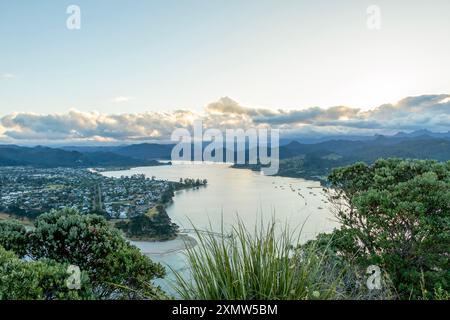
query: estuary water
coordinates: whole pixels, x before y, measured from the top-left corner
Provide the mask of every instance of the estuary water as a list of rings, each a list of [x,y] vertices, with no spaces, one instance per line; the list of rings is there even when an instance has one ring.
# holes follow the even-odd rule
[[[103,172],[104,176],[112,177],[129,176],[135,174],[141,174],[163,180],[178,181],[182,178],[207,179],[209,183],[204,187],[177,191],[172,203],[167,206],[167,211],[172,220],[179,225],[183,233],[194,237],[192,230],[193,225],[198,229],[220,231],[222,226],[228,231],[236,222],[238,217],[249,228],[253,228],[256,223],[273,219],[281,224],[287,223],[290,227],[302,230],[300,237],[302,241],[310,239],[319,233],[331,231],[337,224],[334,220],[328,203],[322,188],[318,182],[294,178],[267,176],[245,169],[233,169],[227,164],[200,164],[177,162],[170,166],[139,167],[123,171]],[[134,242],[142,251],[153,259],[178,271],[186,271],[182,240],[178,239],[173,241],[161,242]],[[165,283],[161,285],[170,292]],[[168,280],[172,278],[169,271]]]

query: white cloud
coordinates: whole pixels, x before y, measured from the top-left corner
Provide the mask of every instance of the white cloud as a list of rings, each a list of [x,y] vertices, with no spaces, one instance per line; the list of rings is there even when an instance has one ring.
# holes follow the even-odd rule
[[[382,133],[423,129],[435,131],[447,131],[450,127],[450,95],[424,95],[404,99],[395,104],[385,104],[369,111],[343,106],[324,108],[315,107],[303,109],[291,110],[259,108],[249,108],[241,105],[229,98],[223,98],[206,106],[203,112],[194,112],[186,110],[179,110],[171,112],[149,112],[133,114],[103,114],[96,112],[83,112],[74,110],[61,114],[14,113],[0,118],[0,133],[5,138],[21,141],[36,140],[49,141],[103,141],[108,142],[158,140],[169,140],[172,132],[175,128],[190,128],[195,120],[202,120],[207,128],[225,129],[229,128],[270,127],[279,128],[287,132],[308,132],[356,134]]]

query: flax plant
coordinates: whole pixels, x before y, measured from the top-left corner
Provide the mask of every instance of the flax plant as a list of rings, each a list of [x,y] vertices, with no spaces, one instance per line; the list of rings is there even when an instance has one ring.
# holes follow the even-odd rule
[[[175,288],[182,299],[215,300],[265,300],[334,299],[338,298],[338,287],[341,281],[339,274],[332,265],[325,263],[324,254],[314,246],[302,247],[299,240],[300,236],[295,237],[293,231],[286,225],[280,227],[272,220],[266,225],[261,221],[251,233],[240,219],[237,224],[228,234],[224,232],[222,222],[222,233],[215,233],[210,230],[206,232],[194,228],[199,242],[197,247],[188,249],[186,254],[190,270],[190,274],[187,280],[179,273],[175,272],[176,278]]]

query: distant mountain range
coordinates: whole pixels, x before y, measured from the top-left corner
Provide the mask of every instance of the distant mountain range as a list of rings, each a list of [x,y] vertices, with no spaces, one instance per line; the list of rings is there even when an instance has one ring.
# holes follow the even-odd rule
[[[337,138],[315,143],[303,143],[293,140],[285,140],[279,149],[281,160],[292,159],[302,159],[302,168],[313,173],[324,174],[334,167],[351,164],[358,161],[362,161],[370,163],[379,158],[395,157],[425,159],[435,159],[441,161],[450,160],[450,133],[435,133],[425,130],[421,130],[410,133],[401,132],[392,136],[377,135],[370,137],[347,139]],[[35,147],[24,147],[12,145],[0,145],[0,166],[21,166],[25,165],[47,167],[88,167],[137,166],[154,165],[159,163],[155,160],[170,160],[173,144],[144,143],[140,144],[117,146],[69,146],[53,148],[39,146]]]
[[[306,135],[284,134],[280,144],[282,145],[286,144],[291,141],[298,141],[307,144],[311,144],[333,140],[339,140],[362,141],[371,140],[375,139],[379,135],[345,135],[347,134],[335,135],[323,134],[319,132],[312,132]],[[421,136],[426,136],[436,138],[450,138],[450,131],[446,132],[434,132],[424,129],[418,130],[408,133],[404,132],[398,132],[397,134],[388,136],[385,137],[391,138],[395,137],[400,138],[413,138]]]
[[[143,166],[160,164],[156,161],[139,159],[121,155],[111,152],[87,152],[69,151],[61,149],[38,146],[36,147],[24,147],[12,145],[0,145],[0,166],[24,166],[47,167],[110,167],[133,166]]]
[[[432,159],[440,161],[446,161],[450,160],[450,134],[437,134],[426,131],[422,131],[409,134],[404,133],[400,133],[393,136],[385,136],[379,135],[361,140],[345,140],[341,139],[331,140],[315,143],[301,143],[294,141],[285,144],[280,147],[280,166],[278,174],[282,176],[297,177],[325,181],[327,176],[333,168],[349,165],[358,162],[372,163],[379,158],[389,158],[393,157],[415,159]],[[234,165],[238,168],[247,168],[255,170],[259,170],[261,166],[244,164],[246,165]]]
[[[401,132],[397,133],[394,137],[407,138],[424,137],[443,138],[450,138],[450,131],[442,133],[437,133],[429,131],[430,130],[422,129],[424,130],[420,130],[414,131],[410,133]]]
[[[367,162],[372,162],[379,158],[388,157],[413,158],[424,159],[435,159],[441,161],[450,160],[450,138],[435,138],[428,136],[419,136],[412,138],[377,136],[375,139],[362,141],[333,140],[312,144],[304,144],[294,141],[284,146],[280,147],[280,158],[284,159],[302,155],[325,155],[334,154],[342,159],[346,159],[346,162],[362,161]]]
[[[74,151],[87,154],[92,153],[104,152],[111,153],[122,156],[145,160],[152,160],[156,159],[163,160],[169,160],[171,157],[171,151],[175,144],[167,144],[145,143],[138,144],[119,146],[65,146],[60,148],[63,150],[70,151]]]
[[[280,147],[280,166],[279,175],[285,176],[324,180],[333,168],[350,165],[356,162],[365,162],[370,164],[380,158],[389,158],[394,157],[398,158],[419,159],[432,159],[440,161],[446,161],[450,160],[450,137],[435,137],[428,135],[419,135],[415,136],[398,134],[394,136],[377,136],[371,140],[356,141],[340,140],[332,140],[314,144],[303,144],[293,141],[286,145]],[[250,167],[255,170],[260,169],[256,166]]]

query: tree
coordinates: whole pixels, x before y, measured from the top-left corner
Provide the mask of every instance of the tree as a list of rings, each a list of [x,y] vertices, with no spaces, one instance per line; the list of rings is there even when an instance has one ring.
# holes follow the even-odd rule
[[[121,235],[119,231],[111,227],[103,217],[94,215],[80,215],[77,211],[70,209],[65,209],[58,211],[52,211],[42,215],[36,220],[35,229],[31,234],[30,249],[30,255],[35,259],[45,258],[54,260],[60,263],[67,263],[75,265],[86,271],[91,281],[94,291],[98,298],[138,298],[145,294],[146,298],[150,295],[157,296],[162,295],[159,289],[150,284],[152,279],[163,277],[165,273],[163,267],[159,264],[154,263],[147,257],[141,254],[139,249],[129,244]]]
[[[161,197],[160,203],[167,203],[171,201],[174,196],[174,190],[172,186],[173,185],[169,185],[168,189],[164,191]]]
[[[178,232],[178,226],[174,223],[171,220],[162,204],[158,204],[155,209],[155,213],[151,215],[142,215],[131,218],[129,221],[121,221],[116,224],[116,228],[122,230],[126,235],[132,239],[138,239],[167,240],[175,238]]]
[[[53,261],[48,260],[27,262],[20,259],[12,252],[6,250],[0,246],[0,300],[44,300],[67,299],[75,300],[82,299],[89,299],[93,298],[87,275],[86,273],[82,273],[80,277],[81,282],[79,290],[70,290],[66,283],[69,276],[67,264],[59,264]]]
[[[335,206],[337,217],[342,226],[338,232],[339,244],[338,251],[350,258],[355,258],[364,265],[377,264],[388,274],[401,298],[420,297],[424,289],[429,292],[433,292],[437,289],[450,290],[450,266],[449,262],[450,242],[450,162],[442,163],[431,161],[389,159],[376,161],[372,166],[360,163],[348,167],[336,169],[329,175],[330,187],[330,200]]]
[[[18,222],[13,220],[9,220],[5,221],[0,221],[0,246],[7,250],[14,251],[19,257],[23,257],[27,251],[28,241],[28,237],[27,232],[24,226]]]

